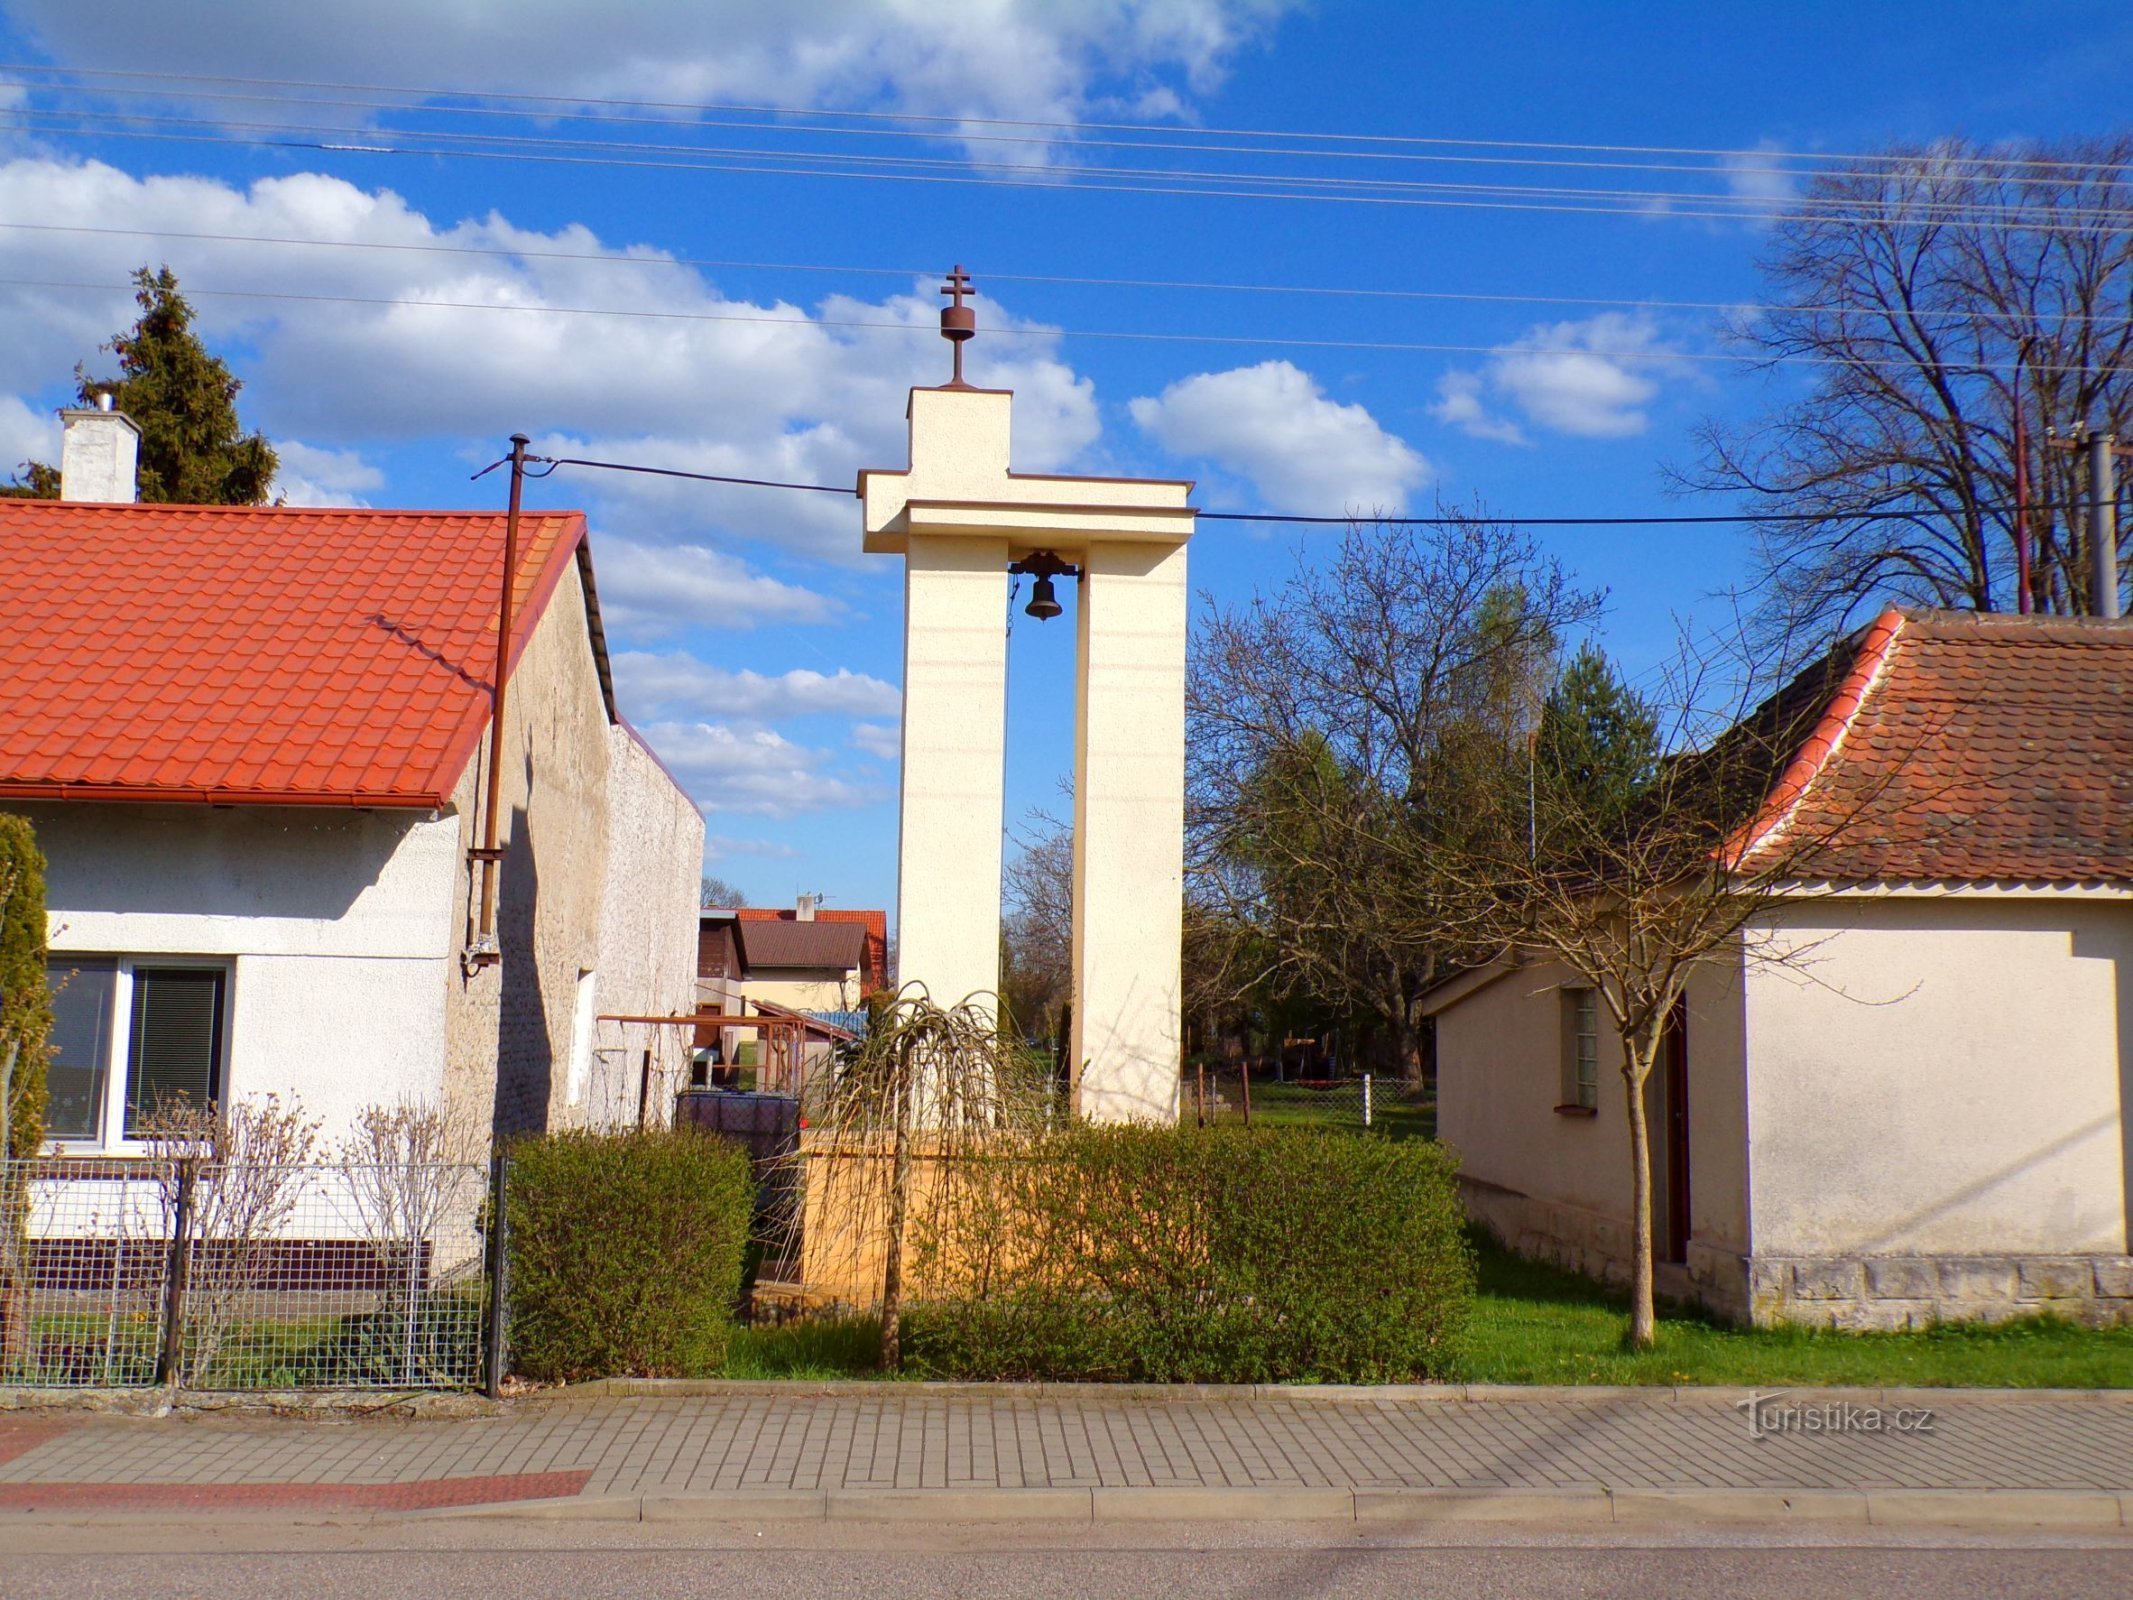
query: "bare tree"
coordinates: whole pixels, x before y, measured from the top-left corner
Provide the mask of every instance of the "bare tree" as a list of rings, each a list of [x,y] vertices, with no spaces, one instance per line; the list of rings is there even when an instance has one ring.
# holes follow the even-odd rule
[[[2091,422],[2122,432],[2133,419],[2133,233],[2133,138],[1988,151],[1957,141],[1873,157],[1816,180],[1774,231],[1762,267],[1770,304],[1732,320],[1731,335],[1777,373],[1804,372],[1808,392],[1746,429],[1706,423],[1700,464],[1674,473],[1683,487],[1739,494],[1775,519],[1762,527],[1763,599],[1776,627],[1842,621],[1861,603],[1891,597],[1962,609],[2017,610],[2015,412],[2022,411],[2035,610],[2076,614],[2097,611],[2086,531],[2074,509],[2084,493],[2072,454],[2047,447],[2047,434]]]
[[[973,1197],[959,1173],[972,1160],[1018,1147],[1045,1127],[1053,1108],[1046,1073],[1016,1045],[1003,1039],[989,1009],[967,1001],[943,1008],[914,983],[895,994],[872,997],[862,1040],[843,1055],[812,1095],[807,1110],[810,1135],[794,1162],[807,1197],[801,1209],[808,1257],[830,1277],[853,1284],[872,1277],[879,1285],[882,1367],[893,1372],[901,1365],[901,1312],[906,1293],[905,1266],[914,1231],[933,1241],[969,1237],[958,1213]]]
[[[225,1342],[272,1272],[276,1243],[295,1213],[317,1145],[318,1121],[304,1117],[300,1104],[272,1094],[219,1107],[192,1103],[181,1096],[164,1100],[142,1115],[139,1133],[152,1155],[165,1234],[191,1255],[186,1306],[193,1339],[172,1380],[196,1386],[211,1374]],[[188,1220],[182,1239],[176,1235],[181,1214]]]
[[[1058,1037],[1064,1026],[1072,989],[1072,919],[1073,839],[1071,827],[1044,813],[1033,812],[1018,853],[1009,861],[1004,874],[1002,993],[1003,1016],[1020,1037],[1033,1040]]]
[[[335,1153],[381,1277],[395,1275],[399,1300],[396,1331],[384,1356],[401,1381],[411,1384],[433,1374],[422,1336],[427,1301],[438,1266],[436,1250],[456,1223],[469,1240],[484,1191],[486,1136],[472,1118],[454,1115],[438,1103],[404,1099],[392,1104],[371,1104],[356,1115],[350,1132],[341,1138]]]
[[[1496,782],[1494,767],[1533,729],[1559,640],[1597,614],[1599,596],[1580,589],[1522,533],[1477,513],[1441,529],[1356,523],[1319,563],[1302,547],[1290,579],[1241,607],[1211,608],[1197,639],[1189,681],[1190,895],[1201,935],[1223,944],[1231,989],[1306,997],[1377,1026],[1405,1074],[1420,1075],[1420,995],[1464,954],[1480,927],[1469,894],[1458,835],[1480,814],[1466,789]]]
[[[1831,854],[1856,830],[1890,826],[1898,820],[1892,779],[1909,753],[1884,749],[1879,776],[1821,795],[1811,810],[1790,807],[1799,794],[1793,760],[1812,740],[1857,651],[1879,648],[1871,636],[1822,658],[1766,699],[1760,696],[1771,678],[1748,645],[1744,625],[1719,645],[1685,643],[1659,690],[1643,702],[1659,713],[1668,755],[1629,805],[1593,786],[1553,781],[1546,772],[1533,790],[1540,815],[1525,849],[1516,822],[1474,834],[1490,847],[1467,858],[1477,895],[1496,906],[1506,962],[1554,962],[1595,993],[1618,1035],[1628,1124],[1632,1198],[1631,1344],[1648,1347],[1655,1337],[1652,1169],[1647,1088],[1673,1019],[1698,971],[1812,966],[1817,942],[1767,937],[1765,924],[1783,908],[1831,892]],[[1527,800],[1504,786],[1496,804],[1516,814]]]

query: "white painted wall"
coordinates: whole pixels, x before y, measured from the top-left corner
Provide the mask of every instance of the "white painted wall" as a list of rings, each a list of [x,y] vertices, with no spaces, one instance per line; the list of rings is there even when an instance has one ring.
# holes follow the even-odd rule
[[[422,813],[328,809],[39,803],[25,806],[47,858],[51,948],[59,953],[220,957],[232,962],[227,1031],[229,1092],[240,1097],[272,1092],[298,1097],[332,1142],[365,1105],[441,1095],[452,882],[457,865],[457,822]]]
[[[1509,973],[1442,1012],[1436,1021],[1439,1137],[1458,1151],[1463,1175],[1520,1195],[1627,1224],[1631,1202],[1628,1116],[1619,1036],[1601,1007],[1597,1106],[1591,1118],[1563,1114],[1561,989],[1570,976],[1556,964],[1540,963]],[[1691,1240],[1710,1249],[1746,1253],[1748,1231],[1748,1183],[1742,1088],[1741,983],[1731,962],[1714,962],[1692,976],[1688,994]],[[1655,1144],[1664,1136],[1655,1119],[1651,1130]]]
[[[1074,860],[1072,1060],[1076,1068],[1076,1109],[1092,1121],[1174,1121],[1178,1112],[1181,1054],[1181,972],[1187,573],[1187,547],[1103,543],[1087,548],[1079,596]]]
[[[705,825],[695,806],[643,744],[625,727],[609,726],[607,865],[600,913],[597,1015],[686,1015],[696,1010],[699,890]],[[598,1021],[593,1032],[585,1118],[592,1126],[635,1126],[641,1097],[646,1124],[664,1127],[671,1119],[673,1094],[686,1083],[694,1029]],[[646,1050],[653,1059],[648,1083],[643,1069]]]
[[[1962,891],[1936,897],[1824,900],[1789,911],[1771,936],[1807,953],[1805,969],[1752,968],[1747,981],[1747,1117],[1753,1174],[1753,1235],[1758,1255],[2124,1252],[2127,1248],[2125,1119],[2133,1032],[2133,905],[2071,896],[2023,898]]]

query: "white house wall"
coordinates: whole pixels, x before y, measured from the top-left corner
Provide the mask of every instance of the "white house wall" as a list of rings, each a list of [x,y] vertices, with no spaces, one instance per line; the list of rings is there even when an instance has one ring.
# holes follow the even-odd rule
[[[608,852],[600,928],[597,1011],[607,1015],[687,1015],[695,1010],[700,885],[705,827],[700,813],[640,741],[622,726],[609,727]],[[647,1124],[669,1123],[675,1091],[686,1085],[694,1029],[601,1021],[594,1029],[592,1071],[587,1091],[586,1119],[598,1126],[627,1126],[638,1122],[645,1050],[653,1053],[650,1086],[642,1107]]]
[[[333,1141],[363,1106],[408,1098],[434,1101],[441,1092],[445,1029],[445,976],[453,951],[449,909],[457,846],[457,822],[403,811],[82,803],[24,805],[46,857],[52,950],[98,955],[212,957],[229,961],[226,1080],[233,1096],[295,1095]]]
[[[1437,1017],[1438,1130],[1458,1152],[1470,1209],[1515,1247],[1609,1280],[1625,1277],[1630,1260],[1631,1187],[1628,1122],[1619,1037],[1601,1007],[1597,1106],[1589,1118],[1555,1111],[1563,1096],[1562,988],[1569,976],[1564,968],[1542,962],[1511,972],[1451,1006]],[[1748,1189],[1743,1122],[1741,992],[1738,969],[1716,961],[1692,975],[1688,995],[1690,1178],[1690,1270],[1704,1280],[1737,1280],[1748,1245]],[[1655,1115],[1651,1131],[1655,1147],[1664,1139]]]
[[[1747,980],[1749,1136],[1755,1177],[1753,1230],[1757,1253],[1785,1257],[2123,1253],[2127,1248],[2125,1114],[2133,994],[2133,912],[2123,904],[1960,895],[1818,902],[1792,910],[1776,936],[1808,951],[1803,968],[1757,966]]]

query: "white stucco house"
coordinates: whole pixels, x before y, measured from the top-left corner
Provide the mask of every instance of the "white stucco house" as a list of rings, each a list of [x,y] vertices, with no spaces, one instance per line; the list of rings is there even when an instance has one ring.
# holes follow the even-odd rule
[[[1744,935],[1796,960],[1725,959],[1696,974],[1650,1091],[1660,1288],[1743,1320],[1872,1328],[2049,1311],[2093,1321],[2133,1321],[2133,1127],[2133,627],[2117,623],[1892,609],[1843,643],[1819,673],[1820,715],[1767,794],[1749,849],[1774,848],[1786,831],[1836,822],[1815,854],[1818,876],[1754,921]],[[1627,1274],[1630,1169],[1618,1047],[1601,1006],[1559,967],[1507,962],[1456,977],[1433,992],[1442,1137],[1459,1151],[1470,1210],[1516,1248],[1613,1279]]]
[[[472,1127],[496,1134],[665,1119],[688,1066],[689,1030],[607,1019],[693,1011],[702,817],[616,710],[582,513],[532,512],[522,518],[502,750],[494,930],[482,937],[482,845],[505,524],[499,513],[131,505],[131,470],[77,483],[77,462],[123,415],[69,414],[66,500],[0,500],[0,807],[29,816],[46,855],[56,1022],[48,1132],[59,1153],[125,1154],[138,1148],[139,1113],[163,1093],[221,1102],[270,1093],[299,1100],[330,1145],[367,1104],[440,1103]]]

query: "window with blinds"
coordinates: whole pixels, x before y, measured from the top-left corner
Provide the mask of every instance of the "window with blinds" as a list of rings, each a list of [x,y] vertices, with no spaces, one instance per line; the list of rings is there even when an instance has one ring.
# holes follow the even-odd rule
[[[142,1117],[160,1106],[181,1100],[196,1106],[211,1104],[218,1096],[226,973],[212,968],[135,966],[133,973],[126,1103],[126,1134],[134,1137]]]

